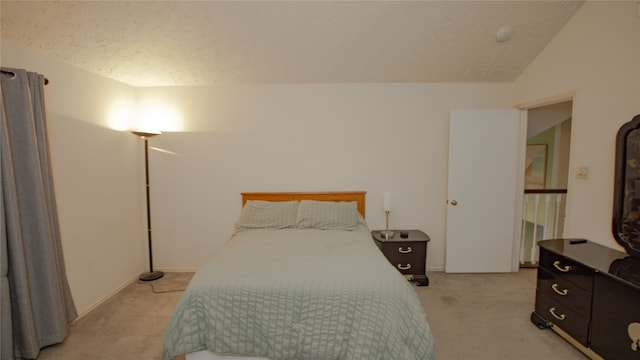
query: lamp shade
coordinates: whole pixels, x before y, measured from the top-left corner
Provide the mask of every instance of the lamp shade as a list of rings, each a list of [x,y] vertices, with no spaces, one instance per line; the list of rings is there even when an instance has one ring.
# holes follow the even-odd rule
[[[146,131],[139,130],[135,131],[132,131],[133,134],[137,136],[139,136],[143,138],[148,138],[162,134],[160,133],[162,132],[152,131]]]
[[[385,192],[383,195],[383,205],[384,211],[391,211],[392,205],[392,194],[389,192]]]

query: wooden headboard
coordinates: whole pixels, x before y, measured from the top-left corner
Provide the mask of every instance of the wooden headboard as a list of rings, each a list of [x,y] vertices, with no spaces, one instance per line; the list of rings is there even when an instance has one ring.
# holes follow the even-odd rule
[[[241,193],[242,197],[242,205],[244,206],[248,200],[279,201],[307,200],[344,202],[351,202],[355,201],[357,204],[357,208],[360,214],[365,218],[365,191],[353,191],[351,192],[245,192]]]

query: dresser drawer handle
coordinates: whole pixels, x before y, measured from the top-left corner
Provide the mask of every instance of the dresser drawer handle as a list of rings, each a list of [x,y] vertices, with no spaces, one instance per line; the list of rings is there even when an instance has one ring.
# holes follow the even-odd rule
[[[555,310],[557,310],[553,307],[549,309],[549,313],[550,312],[552,316],[561,321],[566,319],[566,315],[565,314],[561,314],[561,315],[556,314]]]
[[[553,264],[556,269],[562,272],[568,272],[571,270],[571,266],[567,265],[562,267],[560,261],[555,261]]]
[[[400,264],[398,264],[397,267],[398,269],[403,270],[407,270],[411,268],[411,264],[406,264],[408,265],[404,266]]]
[[[551,287],[556,293],[562,296],[564,296],[568,295],[568,289],[559,290],[558,288],[558,284],[556,283],[554,283]]]
[[[634,351],[638,351],[640,346],[640,323],[636,322],[634,322],[629,324],[627,328],[627,332],[629,337],[632,341],[631,349]]]
[[[398,250],[399,253],[408,254],[406,253],[411,253],[412,251],[412,250],[411,246],[410,246],[405,249],[403,247],[399,247]]]

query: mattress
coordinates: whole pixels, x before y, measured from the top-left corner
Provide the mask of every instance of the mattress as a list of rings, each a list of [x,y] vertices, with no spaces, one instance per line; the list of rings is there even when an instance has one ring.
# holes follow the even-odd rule
[[[434,344],[423,309],[412,286],[384,257],[373,242],[365,225],[354,231],[306,229],[258,229],[239,232],[200,270],[196,273],[172,315],[165,334],[163,359],[169,360],[176,356],[205,350],[217,355],[265,358],[273,360],[358,359],[434,359]]]

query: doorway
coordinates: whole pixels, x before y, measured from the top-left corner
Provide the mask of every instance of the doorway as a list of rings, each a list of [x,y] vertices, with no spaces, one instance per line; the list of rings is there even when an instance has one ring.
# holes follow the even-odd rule
[[[525,167],[525,190],[523,202],[523,212],[519,267],[536,267],[538,262],[538,255],[537,242],[541,240],[562,237],[564,227],[566,198],[568,191],[568,184],[572,117],[573,99],[527,108],[527,157]]]

